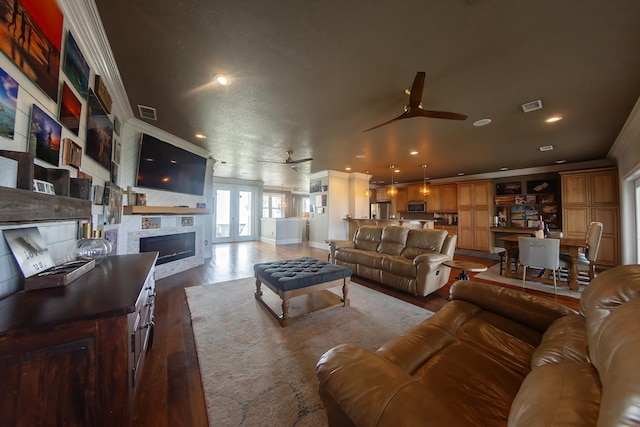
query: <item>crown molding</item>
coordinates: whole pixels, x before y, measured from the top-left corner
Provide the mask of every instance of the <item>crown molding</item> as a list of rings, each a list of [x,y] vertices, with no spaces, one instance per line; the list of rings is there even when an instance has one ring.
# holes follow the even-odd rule
[[[93,65],[92,71],[101,77],[111,96],[115,106],[120,113],[120,118],[123,123],[134,116],[121,76],[94,1],[90,0],[58,0],[58,4],[64,16],[66,25],[73,34],[76,41],[89,63]]]

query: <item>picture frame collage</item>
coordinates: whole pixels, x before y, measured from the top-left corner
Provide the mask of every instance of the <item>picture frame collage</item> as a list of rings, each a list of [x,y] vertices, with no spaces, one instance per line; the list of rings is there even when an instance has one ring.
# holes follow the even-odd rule
[[[545,179],[541,180],[528,180],[523,187],[522,182],[513,182],[497,183],[494,201],[496,208],[497,226],[501,227],[526,228],[531,229],[539,227],[540,215],[542,215],[543,221],[552,229],[561,229],[560,209],[558,195],[558,180],[552,179]]]

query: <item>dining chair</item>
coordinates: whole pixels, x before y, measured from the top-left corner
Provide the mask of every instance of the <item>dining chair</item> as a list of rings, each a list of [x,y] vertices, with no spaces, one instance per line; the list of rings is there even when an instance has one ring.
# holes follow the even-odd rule
[[[560,240],[551,238],[542,239],[538,238],[520,236],[518,239],[519,255],[519,261],[523,268],[523,291],[525,287],[527,267],[534,267],[547,269],[553,272],[554,291],[557,295],[557,271],[560,265],[559,250],[560,252]]]
[[[586,235],[586,242],[588,247],[578,255],[578,260],[577,264],[579,273],[587,273],[583,275],[588,275],[588,279],[581,276],[583,281],[590,281],[596,276],[595,267],[600,245],[602,235],[603,225],[601,222],[591,222]],[[560,268],[569,270],[571,264],[571,260],[569,254],[560,254]]]

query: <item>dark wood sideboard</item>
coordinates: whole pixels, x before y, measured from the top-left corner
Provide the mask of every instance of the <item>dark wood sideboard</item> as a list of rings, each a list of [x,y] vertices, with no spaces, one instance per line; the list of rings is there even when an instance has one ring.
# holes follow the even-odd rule
[[[14,425],[125,426],[131,423],[135,394],[147,349],[152,346],[155,287],[154,272],[157,252],[106,257],[100,261],[93,270],[64,287],[32,291],[21,291],[0,301],[0,425]]]

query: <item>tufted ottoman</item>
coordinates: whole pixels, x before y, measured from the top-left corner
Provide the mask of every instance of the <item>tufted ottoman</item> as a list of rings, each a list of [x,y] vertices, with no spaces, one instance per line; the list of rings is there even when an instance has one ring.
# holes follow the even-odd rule
[[[348,288],[352,271],[348,268],[333,264],[310,257],[303,257],[294,259],[255,264],[254,269],[256,284],[255,298],[263,304],[276,318],[282,327],[287,326],[292,321],[310,314],[324,311],[334,307],[349,305]],[[263,294],[260,284],[265,284],[274,294],[278,295],[281,301],[281,310],[282,314],[278,314],[277,304],[270,298]],[[326,289],[342,285],[342,298]],[[305,297],[298,300],[293,305],[291,300],[297,297]]]

